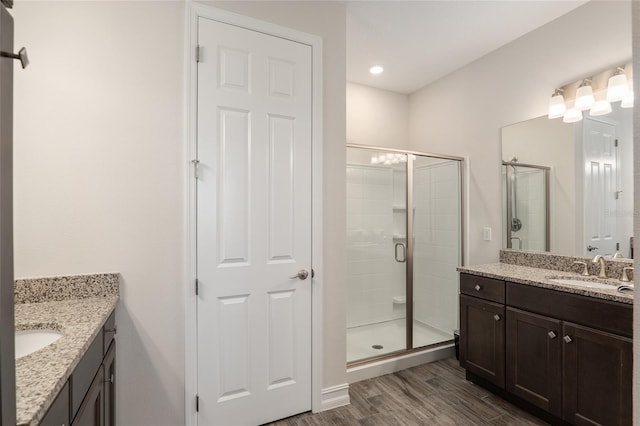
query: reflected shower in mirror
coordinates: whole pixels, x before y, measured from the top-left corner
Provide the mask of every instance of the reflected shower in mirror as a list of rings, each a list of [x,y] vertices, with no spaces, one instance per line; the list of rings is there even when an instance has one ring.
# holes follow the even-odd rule
[[[597,254],[611,256],[616,253],[626,258],[633,257],[633,148],[632,109],[622,108],[617,103],[612,105],[613,112],[605,116],[592,117],[586,112],[582,121],[570,124],[544,116],[502,128],[503,224],[503,248],[545,251],[568,255],[591,256]]]

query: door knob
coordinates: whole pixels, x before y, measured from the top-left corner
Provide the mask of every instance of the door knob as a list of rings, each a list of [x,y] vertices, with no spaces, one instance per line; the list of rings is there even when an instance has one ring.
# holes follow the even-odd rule
[[[288,278],[293,279],[305,280],[307,279],[309,274],[307,270],[302,269],[296,275]]]
[[[19,51],[18,54],[7,52],[0,52],[0,57],[4,57],[14,59],[20,60],[23,69],[27,67],[29,63],[28,55],[27,54],[26,48],[22,47]]]

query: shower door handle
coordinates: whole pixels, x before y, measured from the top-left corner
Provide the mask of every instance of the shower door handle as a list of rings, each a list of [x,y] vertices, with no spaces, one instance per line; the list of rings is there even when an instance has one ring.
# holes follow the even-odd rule
[[[395,260],[400,263],[402,263],[406,262],[406,248],[404,244],[400,242],[399,242],[395,244]],[[398,246],[402,248],[402,258],[399,258]]]

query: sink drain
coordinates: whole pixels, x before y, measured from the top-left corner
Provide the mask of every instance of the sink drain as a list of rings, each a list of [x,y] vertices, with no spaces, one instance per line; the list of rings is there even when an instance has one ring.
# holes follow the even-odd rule
[[[370,346],[374,349],[379,350],[383,349],[383,346],[378,344],[377,344]]]

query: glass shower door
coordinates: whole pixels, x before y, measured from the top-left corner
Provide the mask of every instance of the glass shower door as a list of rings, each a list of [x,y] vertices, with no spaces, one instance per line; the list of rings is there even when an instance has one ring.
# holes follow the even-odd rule
[[[458,274],[456,269],[461,263],[461,202],[460,161],[422,156],[412,156],[414,160],[412,166],[412,187],[411,194],[413,207],[413,264],[412,285],[413,301],[412,341],[410,347],[417,348],[451,340],[458,323]]]
[[[506,211],[503,215],[505,221],[503,225],[506,230],[504,247],[525,250],[549,251],[550,234],[549,217],[549,167],[504,162],[503,174],[504,184],[504,204]]]
[[[347,359],[349,363],[406,349],[406,263],[407,257],[406,234],[406,183],[407,155],[398,153],[358,148],[347,148]]]

